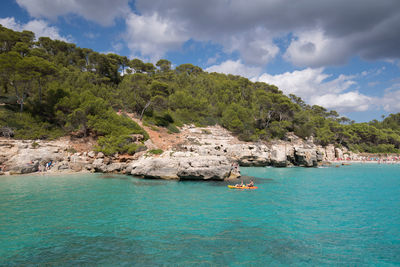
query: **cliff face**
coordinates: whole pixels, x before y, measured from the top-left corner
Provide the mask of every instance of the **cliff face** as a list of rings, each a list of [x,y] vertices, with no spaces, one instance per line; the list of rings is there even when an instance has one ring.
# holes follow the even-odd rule
[[[55,141],[28,141],[0,139],[0,158],[1,174],[21,174],[42,171],[54,172],[73,171],[109,172],[126,173],[145,178],[215,180],[221,180],[240,176],[239,166],[272,166],[279,167],[296,166],[313,167],[324,161],[331,161],[337,158],[349,157],[354,159],[358,156],[330,145],[326,147],[316,146],[312,140],[304,140],[289,134],[286,141],[280,141],[252,143],[240,141],[223,128],[218,126],[202,128],[190,126],[184,126],[179,134],[170,134],[161,131],[157,133],[156,143],[149,139],[145,145],[151,149],[162,147],[165,151],[160,155],[151,155],[146,150],[133,156],[121,155],[115,155],[107,158],[103,153],[97,153],[90,151],[71,153],[71,141],[66,139]],[[52,162],[50,170],[46,170],[45,164]],[[172,142],[162,140],[174,140]],[[167,135],[164,139],[163,135]]]
[[[171,179],[198,179],[207,180],[211,179],[218,180],[237,177],[241,174],[236,164],[243,166],[268,166],[283,167],[292,166],[315,167],[320,163],[326,161],[333,161],[338,155],[343,157],[343,151],[331,145],[324,147],[315,145],[312,139],[307,140],[303,140],[292,134],[287,135],[287,141],[278,141],[262,143],[252,143],[240,141],[223,128],[218,126],[203,128],[186,126],[182,129],[182,133],[179,135],[180,143],[174,146],[170,146],[163,154],[158,157],[143,157],[131,164],[127,170],[133,175],[143,177]],[[346,155],[356,160],[356,155],[347,153]]]
[[[219,156],[225,156],[232,161],[237,162],[242,166],[268,166],[283,167],[295,165],[298,166],[310,167],[317,166],[318,162],[327,161],[331,161],[335,159],[335,149],[333,145],[325,147],[317,146],[310,140],[303,140],[291,134],[287,136],[287,141],[279,141],[260,143],[241,142],[234,137],[226,130],[217,126],[204,129],[198,128],[189,128],[186,138],[189,141],[180,147],[182,150],[196,153],[202,156],[212,155]]]

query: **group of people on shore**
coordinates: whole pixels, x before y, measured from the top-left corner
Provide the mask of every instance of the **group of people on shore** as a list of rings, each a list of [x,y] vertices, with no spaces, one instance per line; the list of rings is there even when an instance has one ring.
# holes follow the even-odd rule
[[[53,165],[54,165],[52,160],[48,161],[50,162],[45,163],[45,165],[44,166],[40,165],[39,164],[39,168],[38,171],[40,172],[44,172],[49,170],[52,166]]]
[[[38,170],[40,172],[45,172],[51,169],[51,168],[54,164],[53,160],[49,160],[51,161],[45,163],[44,165],[40,164],[39,163]],[[0,172],[5,172],[7,167],[5,164],[1,164],[3,165],[0,165]],[[26,164],[30,165],[34,165],[35,163],[32,161],[30,161]]]
[[[356,159],[350,158],[337,158],[333,161],[342,161],[361,162],[365,163],[368,162],[375,162],[379,164],[381,163],[384,164],[391,164],[400,163],[400,156],[386,157],[380,157],[374,156],[376,157],[370,157],[364,156]]]

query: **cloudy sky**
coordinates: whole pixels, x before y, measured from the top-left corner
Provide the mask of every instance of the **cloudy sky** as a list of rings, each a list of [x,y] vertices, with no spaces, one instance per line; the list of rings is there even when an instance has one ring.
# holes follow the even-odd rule
[[[302,97],[308,104],[316,104],[335,110],[357,121],[368,121],[389,113],[400,112],[400,0],[336,0],[332,1],[310,0],[135,0],[1,0],[0,5],[0,24],[15,30],[31,30],[38,36],[44,36],[76,43],[81,47],[87,47],[100,52],[112,52],[147,61],[155,62],[161,58],[166,58],[174,64],[191,63],[197,65],[210,72],[221,72],[245,76],[254,81],[262,81],[276,85],[287,94],[292,93]]]

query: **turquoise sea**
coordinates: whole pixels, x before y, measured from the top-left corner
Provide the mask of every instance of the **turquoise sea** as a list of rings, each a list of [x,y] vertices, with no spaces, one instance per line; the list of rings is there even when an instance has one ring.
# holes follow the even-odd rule
[[[290,265],[301,266],[389,266],[400,265],[400,165],[386,165],[367,164],[333,168],[242,168],[242,174],[254,176],[257,190],[229,190],[226,182],[211,182],[144,180],[128,176],[95,174],[60,176],[24,176],[0,177],[0,266],[77,266],[81,265],[112,266],[157,266],[161,265],[184,266],[286,266]]]

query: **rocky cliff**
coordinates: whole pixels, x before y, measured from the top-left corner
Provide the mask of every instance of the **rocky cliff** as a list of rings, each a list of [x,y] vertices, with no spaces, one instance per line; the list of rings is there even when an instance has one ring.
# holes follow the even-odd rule
[[[322,147],[314,144],[312,139],[303,140],[292,134],[286,135],[286,141],[277,141],[252,143],[240,141],[223,128],[218,126],[202,128],[191,126],[184,126],[179,134],[157,132],[157,143],[150,140],[146,141],[146,146],[153,149],[161,146],[165,151],[160,155],[153,155],[146,151],[141,152],[133,156],[121,155],[114,155],[108,158],[101,152],[86,151],[76,152],[72,149],[71,141],[66,139],[55,141],[27,141],[4,139],[0,139],[0,158],[1,174],[21,174],[41,171],[54,172],[77,172],[81,171],[126,173],[145,178],[207,180],[222,180],[241,176],[239,166],[270,166],[281,167],[294,166],[313,167],[324,161],[331,161],[337,158],[346,158],[356,159],[357,155],[333,146]],[[51,161],[51,166],[47,171],[45,165]],[[175,140],[169,143],[163,140]],[[162,135],[168,135],[165,139]]]

